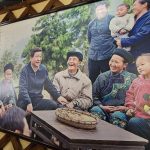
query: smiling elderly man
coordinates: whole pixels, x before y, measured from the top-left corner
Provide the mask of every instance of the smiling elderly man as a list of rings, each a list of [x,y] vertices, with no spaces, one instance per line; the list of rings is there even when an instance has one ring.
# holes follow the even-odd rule
[[[77,49],[75,49],[73,50],[68,52],[67,55],[67,62],[68,68],[65,70],[60,72],[55,75],[53,83],[58,91],[66,100],[67,101],[62,100],[62,99],[57,101],[60,103],[60,104],[69,108],[75,108],[83,110],[87,110],[92,104],[92,85],[90,80],[84,73],[83,74],[79,68],[79,66],[82,60],[83,60],[83,56],[81,52]]]

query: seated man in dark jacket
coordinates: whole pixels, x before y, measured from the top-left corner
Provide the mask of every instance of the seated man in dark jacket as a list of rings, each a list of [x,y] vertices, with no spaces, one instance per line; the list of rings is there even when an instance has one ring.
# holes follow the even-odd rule
[[[19,84],[19,93],[17,105],[22,108],[28,112],[30,112],[33,110],[53,110],[57,108],[57,103],[56,101],[60,99],[66,99],[61,96],[60,96],[54,86],[50,80],[48,76],[48,72],[46,68],[42,63],[41,65],[42,57],[42,49],[38,48],[35,48],[31,50],[30,56],[30,60],[29,64],[25,65],[21,72]],[[52,96],[54,100],[49,100],[43,99],[43,97],[42,92],[43,88]]]

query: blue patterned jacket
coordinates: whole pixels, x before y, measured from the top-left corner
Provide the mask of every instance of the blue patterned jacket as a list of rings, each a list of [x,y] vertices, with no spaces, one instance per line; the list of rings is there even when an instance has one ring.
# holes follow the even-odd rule
[[[116,74],[114,74],[110,71],[106,71],[108,72],[101,73],[97,78],[93,85],[93,90],[92,94],[93,94],[94,105],[98,105],[101,104],[107,106],[119,106],[124,105],[125,101],[126,92],[128,89],[133,80],[136,78],[136,75],[132,73],[130,73],[126,71],[121,71],[123,72]]]

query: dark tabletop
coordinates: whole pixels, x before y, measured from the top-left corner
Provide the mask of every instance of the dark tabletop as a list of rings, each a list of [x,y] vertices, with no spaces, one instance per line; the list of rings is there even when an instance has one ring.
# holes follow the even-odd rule
[[[104,144],[108,144],[127,145],[125,144],[132,145],[146,145],[148,141],[145,139],[135,135],[125,130],[110,124],[102,120],[99,120],[97,125],[96,128],[97,129],[88,130],[82,129],[78,129],[74,127],[69,126],[58,121],[55,114],[55,111],[33,111],[32,114],[32,116],[36,118],[53,130],[55,132],[63,137],[69,141],[73,142],[86,143],[89,141],[91,143]]]

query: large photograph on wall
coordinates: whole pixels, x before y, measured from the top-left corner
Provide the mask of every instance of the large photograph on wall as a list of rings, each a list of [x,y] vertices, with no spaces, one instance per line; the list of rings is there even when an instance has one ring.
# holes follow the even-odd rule
[[[102,105],[97,101],[101,97],[106,105],[114,105],[109,112],[122,111],[125,100],[125,94],[129,87],[132,81],[136,78],[137,70],[134,63],[127,67],[127,64],[136,59],[141,53],[141,48],[144,53],[149,53],[148,47],[150,36],[147,29],[140,35],[142,26],[140,23],[135,26],[138,14],[135,15],[133,11],[133,0],[107,0],[105,1],[100,1],[75,7],[61,11],[56,12],[11,24],[0,26],[0,112],[0,126],[5,129],[49,144],[53,141],[53,144],[60,145],[59,140],[54,136],[48,133],[45,127],[38,126],[39,132],[44,133],[45,139],[42,134],[36,134],[36,128],[32,127],[34,120],[31,124],[31,118],[30,114],[37,111],[43,115],[43,111],[53,110],[64,107],[79,109],[83,111],[89,111],[94,114],[100,109],[96,106]],[[119,73],[127,69],[131,74],[122,74],[116,79],[115,79],[107,74],[103,79],[96,80],[99,74],[107,71]],[[123,64],[120,68],[120,72],[112,64],[119,60],[116,58],[110,59],[116,48],[121,50],[115,54],[124,59]],[[100,116],[96,115],[100,118],[115,124],[117,120],[111,120],[109,115]],[[117,126],[124,128],[127,126],[127,119],[123,123],[118,120]],[[148,115],[149,110],[148,104],[141,109]],[[103,82],[106,76],[108,77],[107,81],[111,80],[111,83]],[[112,97],[121,100],[113,102]],[[80,70],[80,75],[76,76],[78,70]],[[129,40],[127,39],[133,35],[133,39]],[[136,32],[139,32],[137,39],[136,38]],[[98,89],[98,87],[103,86],[103,89]],[[95,92],[101,92],[102,96]],[[121,38],[125,41],[121,43]],[[80,80],[80,84],[75,83]],[[133,58],[129,57],[132,53]],[[114,84],[115,80],[118,84]],[[123,78],[118,78],[123,75]],[[147,93],[147,98],[150,93]],[[92,85],[94,87],[92,92]],[[124,50],[122,53],[122,47]],[[65,80],[62,79],[64,76]],[[143,47],[143,42],[145,42]],[[94,94],[92,93],[95,90]]]

